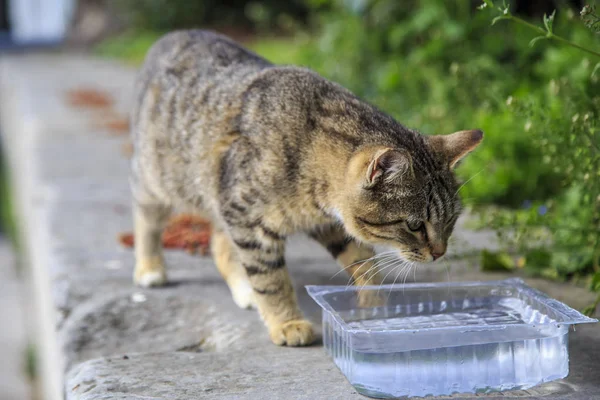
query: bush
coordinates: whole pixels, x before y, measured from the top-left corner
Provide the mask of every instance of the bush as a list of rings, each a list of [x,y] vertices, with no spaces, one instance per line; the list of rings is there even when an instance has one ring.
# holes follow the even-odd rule
[[[543,156],[532,140],[527,115],[518,115],[506,104],[507,99],[535,93],[536,102],[542,106],[544,92],[539,88],[565,71],[564,61],[572,56],[571,65],[580,63],[577,73],[578,84],[591,73],[592,65],[582,66],[586,56],[567,49],[550,49],[541,44],[533,48],[528,45],[532,36],[525,27],[504,24],[490,29],[490,16],[478,11],[463,0],[440,2],[435,0],[413,1],[334,1],[329,2],[330,11],[320,18],[321,32],[317,47],[305,62],[330,78],[340,82],[393,115],[406,125],[428,133],[449,133],[458,129],[481,128],[486,134],[485,145],[466,161],[460,172],[464,179],[473,179],[461,190],[465,198],[477,203],[496,203],[517,207],[525,201],[545,200],[560,193],[561,172],[543,162]],[[591,35],[581,26],[571,35],[591,39]],[[562,67],[554,64],[554,58],[563,63]]]
[[[481,225],[497,229],[509,252],[517,251],[522,257],[510,268],[523,267],[527,273],[558,279],[586,279],[593,290],[600,292],[600,65],[598,31],[600,19],[592,7],[585,7],[582,21],[579,11],[564,6],[552,17],[522,20],[503,7],[496,8],[491,0],[479,11],[472,2],[463,0],[310,0],[312,20],[319,32],[315,36],[297,35],[292,41],[264,40],[251,44],[259,53],[276,62],[303,64],[342,84],[394,116],[404,124],[430,134],[449,133],[460,129],[481,128],[486,133],[484,142],[457,171],[466,183],[460,190],[464,201],[481,215]],[[485,253],[485,266],[502,265],[505,270],[510,256],[498,254],[496,263],[492,253]],[[569,45],[568,40],[591,50],[587,51]],[[142,49],[147,41],[140,41]]]
[[[237,0],[222,1],[218,0],[129,0],[125,1],[113,0],[112,4],[133,30],[150,31],[166,31],[178,29],[200,28],[208,25],[213,26],[227,26],[236,29],[261,28],[270,30],[276,28],[288,28],[293,19],[302,20],[306,19],[307,9],[301,0],[286,1],[270,0],[265,1]]]
[[[528,27],[539,34],[530,44],[534,44],[540,40],[552,40],[562,43],[563,47],[549,47],[537,66],[538,74],[547,80],[536,92],[522,94],[511,103],[510,107],[516,115],[526,118],[531,135],[531,143],[538,147],[544,164],[550,166],[560,178],[556,183],[561,189],[557,196],[542,202],[528,202],[523,210],[512,212],[500,211],[488,213],[485,221],[498,229],[501,234],[508,230],[515,232],[505,242],[525,255],[523,266],[532,274],[561,279],[587,277],[591,289],[600,293],[600,124],[598,120],[600,113],[600,52],[589,46],[598,43],[589,32],[576,28],[573,42],[554,34],[554,14],[543,17],[543,27],[534,27],[511,14],[509,8],[499,6],[500,18],[510,20]],[[586,6],[581,13],[585,23],[592,33],[600,33],[600,18],[596,15],[594,7]],[[594,304],[585,311],[593,314],[600,299]],[[579,21],[571,20],[569,26],[576,24],[580,26]],[[485,4],[493,8],[493,2],[486,0]]]
[[[506,248],[525,254],[518,264],[530,273],[553,278],[596,277],[590,285],[600,292],[600,137],[598,119],[600,115],[600,60],[593,49],[600,47],[595,32],[600,24],[593,8],[586,8],[584,24],[577,10],[564,8],[537,23],[513,18],[513,22],[500,20],[514,16],[503,6],[499,11],[490,0],[480,11],[464,0],[435,1],[353,0],[313,1],[313,7],[327,6],[329,11],[318,17],[321,34],[303,62],[330,78],[340,82],[393,115],[406,125],[432,134],[447,133],[460,129],[481,128],[485,133],[484,143],[459,169],[459,175],[467,182],[461,190],[465,203],[482,212],[482,225],[495,227],[505,239]],[[566,40],[592,48],[591,53],[569,46]],[[549,29],[561,33],[565,38],[557,38]],[[492,27],[490,23],[494,17],[500,17]]]

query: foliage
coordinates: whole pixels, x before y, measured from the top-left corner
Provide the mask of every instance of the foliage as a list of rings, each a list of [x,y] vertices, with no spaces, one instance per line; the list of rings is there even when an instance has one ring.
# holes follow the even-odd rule
[[[560,174],[542,163],[542,157],[525,132],[526,118],[517,116],[505,105],[508,97],[536,90],[545,80],[544,69],[537,66],[542,63],[542,49],[528,47],[527,31],[524,27],[502,27],[491,34],[488,18],[463,0],[442,2],[434,0],[412,1],[349,1],[333,0],[329,6],[330,12],[321,15],[319,22],[322,28],[318,44],[305,63],[332,79],[338,81],[393,115],[406,125],[428,133],[445,133],[468,128],[482,128],[485,133],[485,144],[466,161],[459,173],[466,179],[472,179],[461,191],[465,198],[477,203],[498,203],[517,207],[526,199],[543,200],[559,192],[556,182]]]
[[[163,33],[155,31],[128,31],[119,35],[107,39],[100,43],[94,50],[96,54],[103,57],[114,58],[135,65],[140,65],[143,61],[148,50],[155,41],[158,40]],[[263,37],[253,38],[244,45],[274,63],[280,64],[301,63],[301,61],[307,58],[305,54],[309,48],[313,45],[312,39],[306,34],[299,33],[292,37]]]
[[[507,254],[502,252],[498,253],[491,252],[487,250],[483,250],[481,254],[481,269],[484,271],[512,271],[515,267],[515,263],[513,259]]]
[[[14,215],[14,212],[10,190],[9,175],[7,166],[3,161],[3,156],[0,148],[0,234],[3,233],[10,239],[14,247],[18,249],[18,243],[17,228]]]
[[[128,63],[138,65],[142,63],[148,50],[152,45],[162,34],[156,31],[127,31],[115,37],[108,38],[99,44],[95,49],[96,54],[101,56],[119,59]]]
[[[239,28],[253,28],[271,30],[275,28],[282,29],[288,29],[298,20],[303,21],[306,15],[306,8],[301,0],[282,1],[272,0],[253,1],[249,0],[230,0],[226,2],[214,0],[112,0],[111,4],[122,18],[135,30],[149,31],[165,31],[179,29],[199,28],[207,25],[228,26],[235,26]]]
[[[600,124],[600,86],[597,81],[600,68],[600,53],[581,40],[577,43],[557,35],[553,29],[554,13],[543,18],[543,29],[512,15],[508,6],[497,7],[501,15],[493,20],[506,19],[523,25],[542,34],[530,42],[531,46],[536,45],[540,38],[557,41],[561,45],[572,47],[578,52],[592,55],[592,60],[585,58],[579,63],[574,59],[561,59],[559,54],[568,50],[554,48],[547,50],[549,79],[542,96],[544,107],[529,93],[510,103],[515,114],[524,116],[531,125],[531,140],[538,145],[545,164],[552,165],[554,171],[561,174],[560,184],[562,189],[556,197],[542,202],[526,204],[525,210],[487,213],[486,222],[501,232],[514,231],[505,242],[526,255],[527,270],[533,274],[562,279],[588,276],[590,289],[600,293]],[[585,6],[581,13],[586,26],[594,33],[600,32],[600,25],[593,6]],[[597,303],[585,311],[592,313],[600,301],[600,294]],[[484,4],[493,8],[492,1],[486,0]],[[535,238],[541,238],[542,242],[535,243]]]
[[[482,254],[482,267],[487,270],[510,270],[523,267],[526,273],[559,279],[595,276],[596,282],[600,281],[600,160],[599,155],[600,77],[598,36],[587,27],[598,27],[594,6],[584,8],[581,22],[579,13],[567,8],[543,17],[540,26],[512,13],[509,6],[503,5],[498,12],[492,1],[485,0],[482,12],[461,0],[442,2],[431,0],[397,2],[390,0],[320,0],[317,5],[328,4],[330,12],[320,17],[321,34],[315,52],[305,61],[323,74],[345,85],[392,114],[405,124],[428,133],[448,133],[458,129],[481,128],[485,133],[484,145],[465,161],[458,173],[467,181],[461,192],[466,202],[481,212],[481,226],[497,228],[507,250],[523,254],[517,261],[506,252]],[[499,23],[506,19],[516,23]]]
[[[496,228],[508,252],[519,254],[517,261],[503,253],[484,253],[482,259],[487,269],[522,269],[527,273],[555,279],[585,279],[593,290],[600,292],[600,156],[600,57],[599,17],[594,4],[577,11],[562,5],[556,12],[534,19],[517,14],[510,6],[487,0],[480,11],[470,0],[308,0],[316,35],[299,34],[295,38],[258,40],[250,44],[257,52],[276,62],[305,65],[342,84],[394,116],[405,125],[430,134],[449,133],[460,129],[479,128],[485,132],[484,143],[457,169],[466,184],[460,189],[464,202],[481,214],[481,226]]]

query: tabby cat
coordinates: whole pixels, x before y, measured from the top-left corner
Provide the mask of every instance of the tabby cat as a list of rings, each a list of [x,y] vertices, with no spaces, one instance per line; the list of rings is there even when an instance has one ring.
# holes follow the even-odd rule
[[[380,284],[381,276],[364,272],[373,266],[372,262],[358,263],[375,255],[370,244],[382,244],[394,247],[405,261],[430,262],[442,257],[461,208],[452,167],[483,140],[481,130],[463,131],[443,136],[424,136],[397,123],[394,119],[356,97],[349,91],[307,69],[290,66],[276,66],[225,37],[212,32],[196,30],[174,32],[163,37],[150,50],[137,80],[132,122],[134,149],[131,179],[134,208],[136,264],[134,282],[145,287],[165,284],[166,278],[160,236],[172,208],[183,208],[208,216],[214,225],[211,249],[216,265],[227,283],[238,306],[257,308],[275,345],[304,346],[314,341],[313,329],[299,309],[284,258],[286,236],[304,231],[323,245],[350,274],[355,285]]]

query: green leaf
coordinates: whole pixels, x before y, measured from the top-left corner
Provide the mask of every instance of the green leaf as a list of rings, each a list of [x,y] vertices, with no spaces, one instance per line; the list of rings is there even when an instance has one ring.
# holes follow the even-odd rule
[[[491,24],[492,26],[496,24],[498,21],[506,19],[510,19],[512,17],[505,15],[500,15],[502,16],[498,16],[493,19]]]
[[[593,317],[595,315],[596,311],[596,309],[600,303],[600,295],[599,295],[594,302],[583,309],[582,312],[585,315],[589,317]]]
[[[539,248],[535,248],[528,251],[525,257],[525,261],[526,267],[530,269],[541,270],[545,269],[551,266],[552,254],[547,250]]]
[[[539,41],[541,40],[548,39],[548,36],[539,36],[534,38],[529,42],[529,46],[532,47]]]
[[[594,316],[597,305],[598,304],[590,304],[582,310],[582,313],[587,316],[589,317],[593,317]]]
[[[509,254],[505,252],[491,252],[487,250],[483,250],[481,254],[482,258],[481,260],[482,270],[487,272],[504,271],[512,271],[515,267],[515,262]]]
[[[596,73],[598,73],[599,70],[600,72],[600,62],[596,64],[590,76],[591,78],[595,77]]]
[[[488,7],[492,8],[494,5],[492,1],[490,0],[484,0],[484,2],[477,7],[480,10],[482,10]]]
[[[590,285],[590,290],[591,290],[595,292],[600,292],[600,272],[596,272],[593,276]]]
[[[552,14],[549,16],[548,17],[545,13],[543,17],[543,21],[547,31],[551,33],[552,33],[554,17],[555,17],[556,10],[554,10]]]

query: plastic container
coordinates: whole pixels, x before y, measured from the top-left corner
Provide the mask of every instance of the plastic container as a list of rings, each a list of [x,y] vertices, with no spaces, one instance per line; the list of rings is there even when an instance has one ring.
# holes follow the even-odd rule
[[[571,324],[598,322],[528,286],[520,279],[508,279],[504,281],[367,286],[363,288],[338,286],[307,286],[308,293],[323,309],[323,335],[324,347],[355,389],[363,395],[379,398],[445,395],[460,393],[484,393],[514,389],[526,389],[538,384],[566,377],[569,371],[568,332]],[[361,295],[379,295],[385,305],[374,307],[360,307],[358,299],[359,291],[365,291]]]

